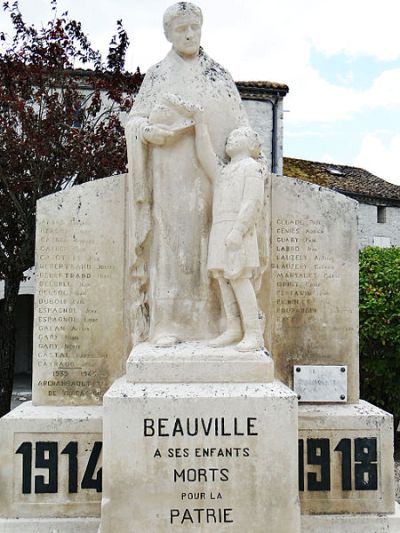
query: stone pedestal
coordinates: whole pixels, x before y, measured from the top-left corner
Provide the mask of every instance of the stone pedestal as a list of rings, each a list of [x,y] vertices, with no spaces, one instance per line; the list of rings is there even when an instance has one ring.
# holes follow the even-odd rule
[[[104,485],[101,532],[108,533],[118,530],[139,533],[176,531],[242,531],[281,533],[299,533],[300,523],[297,481],[297,402],[294,393],[279,382],[267,383],[192,383],[186,384],[150,383],[130,383],[121,377],[104,396]]]
[[[299,484],[302,515],[302,531],[322,532],[326,533],[393,532],[400,531],[400,515],[394,499],[393,430],[393,418],[388,413],[364,401],[355,404],[341,405],[299,405]]]
[[[212,348],[198,342],[183,343],[167,348],[160,349],[149,343],[143,343],[133,348],[127,362],[126,368],[127,372],[126,378],[128,382],[159,383],[191,383],[195,382],[214,383],[265,383],[274,381],[274,364],[273,360],[266,351],[241,352],[231,347]]]
[[[0,532],[20,532],[39,533],[53,531],[67,533],[74,530],[87,532],[96,531],[96,518],[99,514],[102,486],[101,464],[102,440],[102,407],[93,406],[83,407],[34,407],[27,401],[0,420]]]

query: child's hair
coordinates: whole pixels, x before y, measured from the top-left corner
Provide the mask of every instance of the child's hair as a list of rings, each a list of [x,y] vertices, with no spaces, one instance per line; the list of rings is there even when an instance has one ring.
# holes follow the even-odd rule
[[[248,140],[247,145],[250,152],[251,156],[255,159],[259,158],[261,151],[261,141],[259,135],[252,128],[248,127],[241,127],[234,130],[229,134],[228,138],[235,133],[239,133]]]

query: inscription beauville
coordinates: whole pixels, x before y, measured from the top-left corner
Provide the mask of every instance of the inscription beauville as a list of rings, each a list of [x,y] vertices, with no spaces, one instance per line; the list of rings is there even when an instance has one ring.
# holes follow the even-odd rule
[[[154,438],[158,440],[157,447],[153,453],[154,460],[171,459],[209,458],[213,460],[247,458],[251,455],[251,447],[203,447],[190,446],[184,447],[169,447],[165,450],[161,448],[158,439],[175,437],[184,439],[191,438],[203,441],[205,437],[217,438],[248,437],[257,437],[257,417],[238,418],[213,417],[207,418],[196,417],[192,418],[145,418],[143,422],[143,434],[145,438]],[[230,463],[225,467],[216,467],[211,464],[206,467],[177,467],[175,463],[171,467],[171,482],[178,488],[180,501],[184,503],[185,507],[177,507],[169,509],[169,523],[173,525],[234,523],[234,509],[230,507],[218,506],[218,501],[224,498],[221,487],[231,481],[232,468]],[[190,502],[196,500],[217,501],[202,505],[190,506]],[[207,491],[202,490],[193,490],[193,484],[199,483],[203,489],[204,485],[212,487]]]

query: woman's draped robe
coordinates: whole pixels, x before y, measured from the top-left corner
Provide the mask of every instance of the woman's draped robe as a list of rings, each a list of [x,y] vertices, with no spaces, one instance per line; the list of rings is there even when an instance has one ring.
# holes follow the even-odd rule
[[[186,102],[202,106],[215,152],[223,159],[227,137],[234,128],[249,125],[236,86],[228,73],[201,50],[199,56],[191,60],[182,58],[172,49],[165,59],[149,69],[137,97],[126,127],[129,175],[128,180],[128,286],[130,302],[129,325],[133,344],[148,338],[153,339],[162,335],[175,335],[181,340],[201,340],[215,333],[218,328],[216,298],[210,288],[210,279],[207,272],[208,241],[211,225],[212,191],[210,183],[196,156],[193,127],[187,129],[161,146],[147,143],[143,136],[143,130],[149,123],[148,116],[164,95],[171,94],[179,96]]]

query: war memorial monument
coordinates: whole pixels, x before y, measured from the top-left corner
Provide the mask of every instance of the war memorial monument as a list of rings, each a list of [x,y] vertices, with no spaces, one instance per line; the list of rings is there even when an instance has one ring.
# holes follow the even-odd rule
[[[359,398],[358,347],[358,276],[357,203],[338,193],[271,172],[270,139],[246,114],[246,108],[229,73],[200,48],[202,13],[197,6],[181,1],[164,12],[164,34],[173,47],[166,57],[148,71],[126,124],[129,173],[92,182],[40,199],[37,214],[33,397],[0,420],[0,532],[5,533],[156,533],[182,531],[257,533],[399,533],[400,513],[394,499],[392,416]]]

